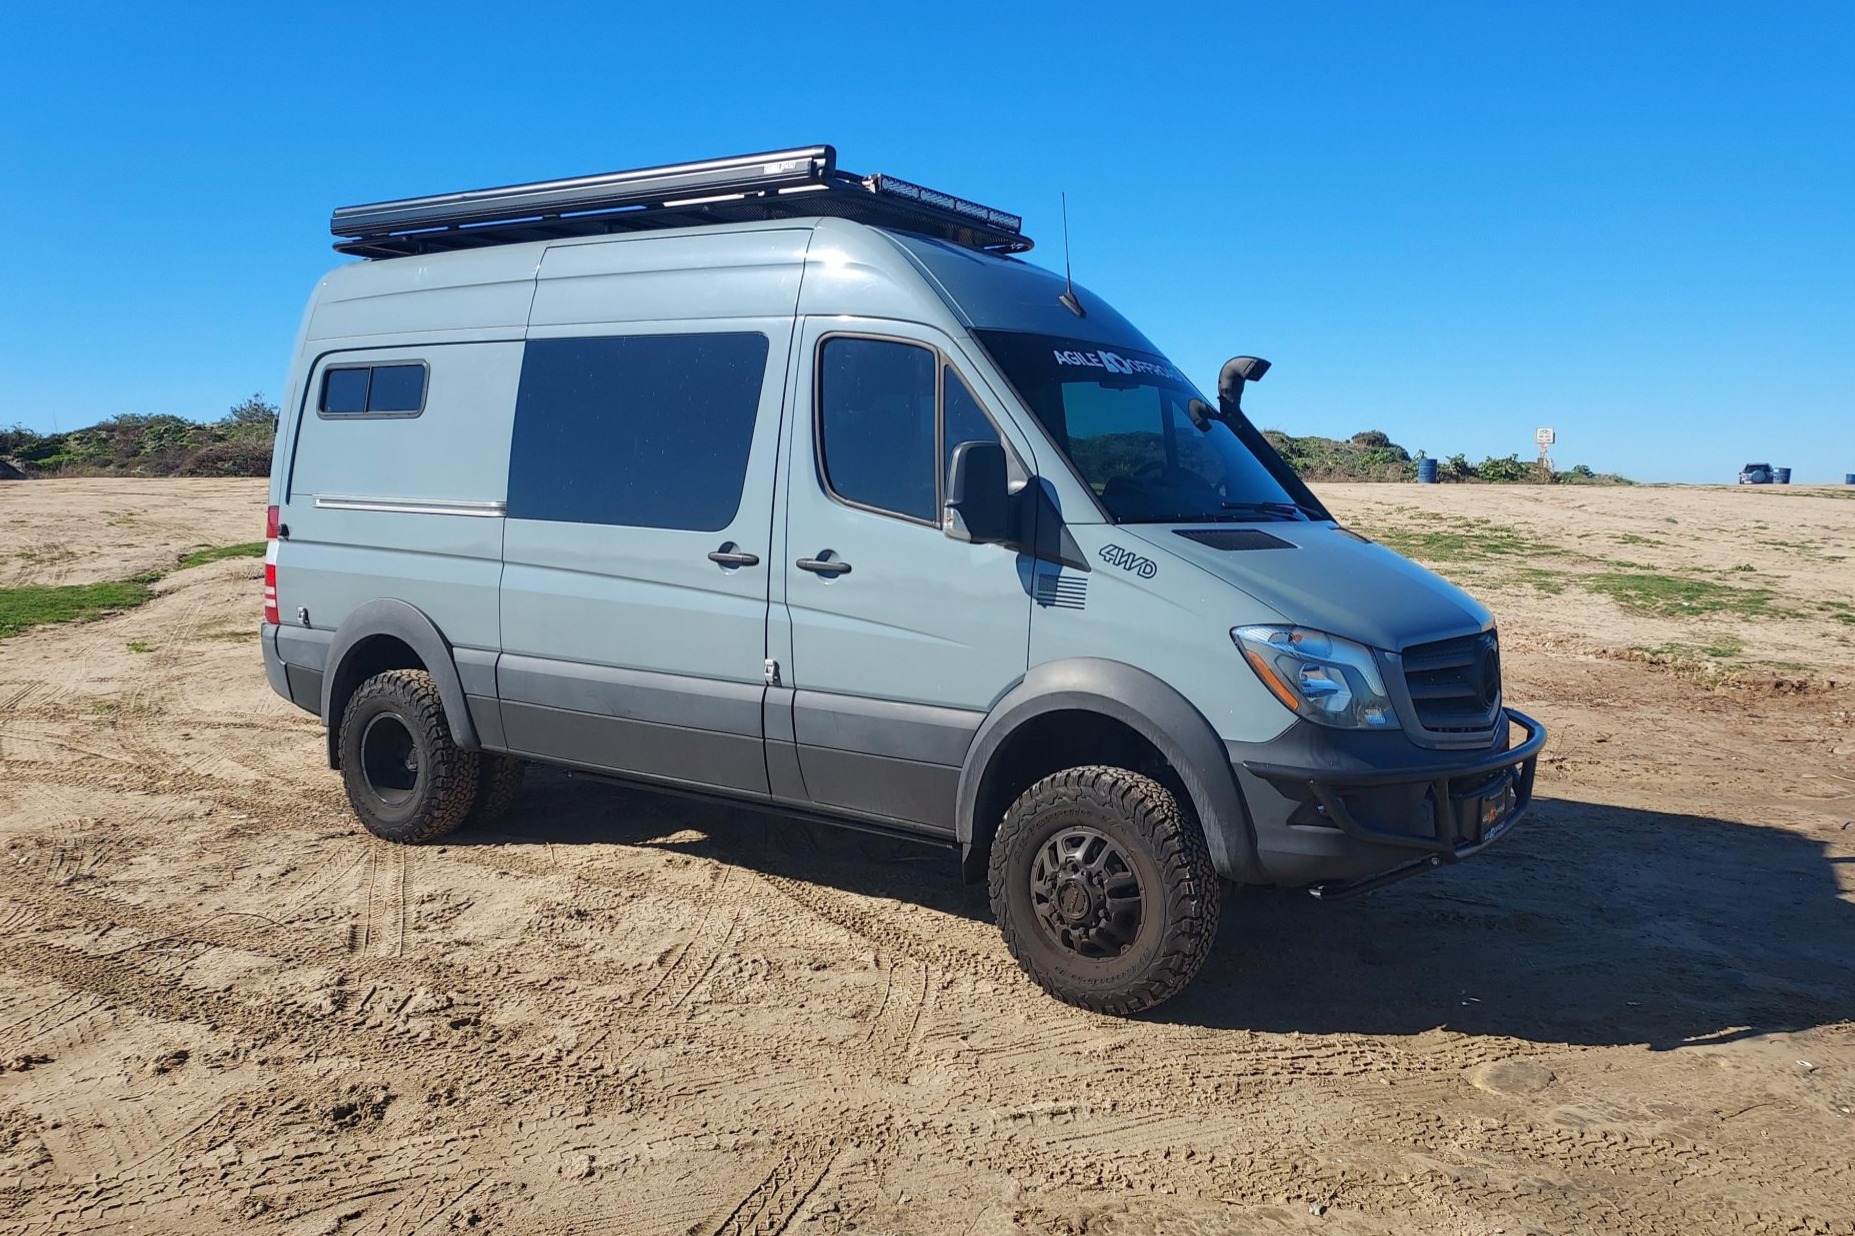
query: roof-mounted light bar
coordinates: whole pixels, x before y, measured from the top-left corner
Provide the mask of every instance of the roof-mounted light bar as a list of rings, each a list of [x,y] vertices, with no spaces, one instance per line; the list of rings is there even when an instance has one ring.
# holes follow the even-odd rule
[[[911,201],[968,216],[1000,230],[1012,232],[1021,232],[1022,217],[893,177],[876,174],[866,178],[864,183],[873,191],[880,194],[889,194]]]
[[[1031,249],[1020,217],[890,176],[861,177],[837,169],[834,147],[819,145],[729,158],[338,208],[330,219],[339,252],[380,258],[555,238],[733,222],[827,215],[932,235],[983,251],[1011,253]]]

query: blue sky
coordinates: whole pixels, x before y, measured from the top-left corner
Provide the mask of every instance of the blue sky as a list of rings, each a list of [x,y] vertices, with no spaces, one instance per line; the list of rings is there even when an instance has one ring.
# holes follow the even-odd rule
[[[334,205],[826,141],[857,172],[885,171],[1021,213],[1043,264],[1061,266],[1059,191],[1068,191],[1076,278],[1125,312],[1205,388],[1230,353],[1262,354],[1277,366],[1245,405],[1267,427],[1343,436],[1370,427],[1432,454],[1529,454],[1536,425],[1558,428],[1557,458],[1653,480],[1725,480],[1751,458],[1792,466],[1797,480],[1841,480],[1855,461],[1855,4],[1541,3],[896,6],[874,3],[651,5],[106,5],[74,3],[15,7],[0,39],[0,422],[67,428],[126,411],[211,418],[256,389],[280,398],[303,300],[335,257],[325,228]]]

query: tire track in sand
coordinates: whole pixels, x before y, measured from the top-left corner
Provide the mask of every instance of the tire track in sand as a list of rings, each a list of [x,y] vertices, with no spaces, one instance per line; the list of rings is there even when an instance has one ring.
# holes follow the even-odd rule
[[[637,998],[634,1008],[640,1012],[670,1011],[682,1007],[712,972],[723,956],[739,925],[739,915],[730,916],[728,928],[719,941],[715,940],[710,926],[721,902],[723,890],[730,884],[734,873],[732,865],[718,864],[716,877],[697,895],[702,915],[659,978]]]
[[[347,933],[347,948],[351,953],[380,958],[398,958],[404,955],[407,930],[409,865],[406,848],[369,838],[364,860],[357,921],[350,922]]]
[[[731,1209],[700,1229],[704,1236],[775,1236],[786,1231],[802,1206],[820,1186],[837,1158],[837,1151],[828,1145],[813,1142],[786,1151],[768,1173]]]

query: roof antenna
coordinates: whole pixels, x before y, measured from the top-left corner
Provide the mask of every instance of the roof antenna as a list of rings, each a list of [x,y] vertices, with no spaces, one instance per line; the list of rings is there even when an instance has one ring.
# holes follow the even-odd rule
[[[1080,318],[1087,316],[1075,293],[1070,273],[1070,255],[1069,232],[1067,218],[1066,191],[1062,195],[1062,209],[1065,256],[1065,291],[1059,299],[1062,304]]]

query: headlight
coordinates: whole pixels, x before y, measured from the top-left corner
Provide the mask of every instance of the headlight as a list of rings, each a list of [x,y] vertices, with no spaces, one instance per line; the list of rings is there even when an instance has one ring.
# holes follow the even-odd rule
[[[1397,729],[1399,722],[1373,654],[1365,646],[1324,633],[1297,627],[1259,626],[1233,627],[1230,636],[1262,683],[1291,711],[1314,722],[1340,728]]]

